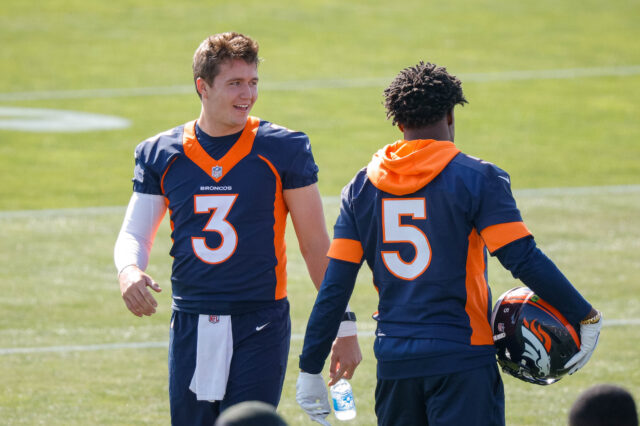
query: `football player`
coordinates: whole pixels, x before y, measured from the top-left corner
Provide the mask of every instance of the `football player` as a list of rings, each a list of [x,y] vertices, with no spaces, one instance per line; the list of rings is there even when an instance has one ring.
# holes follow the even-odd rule
[[[511,192],[509,175],[495,165],[461,153],[454,143],[454,106],[467,103],[459,80],[434,64],[421,62],[400,72],[384,92],[387,115],[404,135],[403,139],[383,147],[342,191],[342,203],[329,253],[330,263],[309,320],[299,364],[301,371],[297,384],[297,395],[301,407],[313,417],[329,412],[325,386],[319,377],[363,260],[370,267],[379,298],[374,352],[378,361],[375,411],[380,425],[504,425],[504,391],[497,365],[489,320],[492,309],[491,297],[487,281],[486,249],[518,278],[561,312],[572,323],[581,322],[581,351],[566,363],[574,371],[584,365],[595,347],[602,322],[600,313],[589,304],[545,255],[537,248],[533,237],[523,222]]]
[[[136,149],[133,192],[115,248],[115,259],[122,296],[128,309],[136,316],[150,316],[156,311],[157,303],[150,290],[161,292],[159,284],[145,272],[154,236],[167,209],[170,214],[173,264],[171,278],[173,300],[169,347],[169,391],[172,423],[178,425],[212,425],[222,410],[239,402],[253,400],[278,406],[286,368],[290,339],[290,323],[286,284],[285,224],[289,213],[312,281],[319,288],[328,261],[326,255],[329,244],[317,182],[317,169],[307,136],[249,115],[258,97],[258,44],[246,35],[230,32],[209,36],[195,51],[193,62],[194,84],[202,104],[199,118],[159,134],[139,144]],[[361,358],[353,322],[345,322],[343,337],[336,339],[335,361],[355,369]]]

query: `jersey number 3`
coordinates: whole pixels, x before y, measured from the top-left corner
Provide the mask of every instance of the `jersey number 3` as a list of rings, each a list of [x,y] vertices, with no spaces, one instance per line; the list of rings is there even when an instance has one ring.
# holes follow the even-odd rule
[[[209,221],[203,229],[206,232],[215,232],[219,234],[221,238],[221,242],[218,247],[213,249],[208,247],[206,243],[206,239],[202,237],[192,237],[192,244],[194,252],[199,259],[206,263],[213,264],[224,262],[235,252],[237,245],[238,237],[235,229],[226,219],[237,197],[237,193],[232,195],[194,195],[194,210],[196,214],[207,214],[212,211]]]
[[[424,198],[417,198],[397,199],[382,199],[383,243],[407,243],[412,244],[415,250],[415,256],[411,261],[405,262],[398,251],[382,251],[381,255],[386,268],[395,276],[404,280],[413,280],[425,271],[429,265],[431,258],[431,249],[427,238],[423,231],[417,226],[401,223],[402,216],[409,216],[413,220],[426,220],[426,206]]]

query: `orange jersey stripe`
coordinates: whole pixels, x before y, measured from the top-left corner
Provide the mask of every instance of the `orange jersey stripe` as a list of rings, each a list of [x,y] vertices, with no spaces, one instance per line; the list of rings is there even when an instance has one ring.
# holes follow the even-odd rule
[[[161,188],[162,194],[166,194],[165,192],[164,186],[164,182],[167,174],[172,164],[176,161],[178,157],[176,157],[178,156],[174,157],[166,168],[161,178],[160,184]],[[168,199],[165,200],[168,206]],[[166,195],[165,196],[166,199]]]
[[[513,222],[509,223],[504,223],[490,226],[481,231],[482,238],[490,252],[492,253],[504,246],[518,239],[531,235],[531,233],[523,222]]]
[[[280,300],[287,296],[286,250],[285,233],[286,223],[288,212],[283,196],[282,182],[276,168],[265,157],[258,155],[269,167],[272,171],[276,179],[276,189],[274,205],[274,216],[275,220],[273,229],[274,231],[274,246],[277,262],[275,269],[276,279],[275,300]]]
[[[327,255],[328,257],[353,263],[360,263],[363,256],[363,249],[360,241],[348,239],[343,239],[337,238],[332,241]]]
[[[474,229],[469,236],[469,242],[466,269],[466,282],[465,282],[467,298],[465,308],[470,320],[470,326],[472,330],[470,345],[492,345],[493,341],[492,332],[488,317],[489,297],[487,284],[484,273],[485,272],[484,249],[485,245],[477,231]]]
[[[184,125],[183,144],[185,155],[190,159],[217,182],[218,182],[241,160],[250,153],[260,122],[260,118],[249,116],[245,127],[238,140],[224,156],[220,160],[216,160],[209,156],[199,143],[195,135],[195,120]],[[219,176],[213,176],[212,171],[215,166],[220,166],[222,170]]]

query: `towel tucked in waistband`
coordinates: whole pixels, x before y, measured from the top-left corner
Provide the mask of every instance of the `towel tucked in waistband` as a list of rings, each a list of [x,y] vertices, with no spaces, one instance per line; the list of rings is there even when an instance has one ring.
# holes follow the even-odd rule
[[[195,370],[190,384],[189,389],[196,394],[198,400],[214,401],[223,399],[225,395],[233,351],[233,341],[231,319],[230,315],[199,315],[198,326],[196,364]]]

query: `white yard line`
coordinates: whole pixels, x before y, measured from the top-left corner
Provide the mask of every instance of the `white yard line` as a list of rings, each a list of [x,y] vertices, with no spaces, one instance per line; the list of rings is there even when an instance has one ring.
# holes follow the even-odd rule
[[[152,341],[148,342],[128,342],[104,344],[86,345],[53,346],[35,347],[0,348],[0,356],[5,355],[47,353],[64,353],[88,351],[120,350],[125,349],[168,348],[168,341]],[[603,325],[604,327],[623,326],[635,326],[640,325],[640,319],[607,319]],[[357,336],[364,337],[374,337],[374,331],[360,331]],[[300,341],[304,339],[304,334],[296,333],[291,336],[292,341]]]
[[[515,198],[526,197],[563,196],[582,195],[636,193],[640,192],[640,185],[614,185],[612,186],[563,187],[543,188],[519,189],[514,190]],[[14,210],[0,211],[0,219],[28,218],[58,216],[79,216],[124,213],[126,206],[104,206],[102,207],[91,207],[35,210]],[[337,196],[322,196],[324,205],[334,205],[339,203],[340,198]]]
[[[97,351],[117,349],[157,348],[162,347],[168,347],[168,342],[133,342],[131,343],[118,343],[106,344],[84,345],[55,346],[41,347],[7,348],[0,348],[0,355],[22,354],[45,353],[65,353],[83,351]]]
[[[597,67],[542,70],[524,70],[478,73],[461,73],[456,75],[464,82],[492,82],[530,80],[568,79],[598,77],[615,77],[634,76],[640,74],[640,65],[629,65],[625,66]],[[65,99],[131,97],[194,94],[194,85],[173,85],[171,86],[120,88],[90,89],[45,91],[17,92],[0,93],[0,101],[23,101]],[[295,91],[320,89],[360,88],[383,87],[392,82],[393,76],[388,77],[303,80],[298,80],[275,82],[265,82],[260,84],[260,89],[268,91]]]

